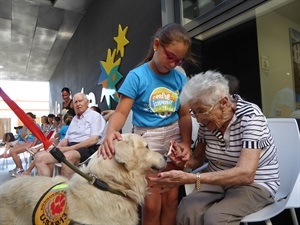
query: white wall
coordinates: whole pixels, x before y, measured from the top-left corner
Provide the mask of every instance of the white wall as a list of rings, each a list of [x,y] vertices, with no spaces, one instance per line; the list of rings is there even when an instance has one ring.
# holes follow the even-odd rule
[[[37,116],[37,122],[40,122],[39,118],[44,115],[49,115],[49,82],[32,82],[10,81],[0,81],[0,86],[3,91],[9,96],[9,98],[16,102],[17,105],[26,112],[31,112]],[[4,101],[0,96],[0,118],[10,118],[11,124],[3,128],[4,124],[0,124],[0,127],[3,127],[0,131],[0,140],[2,137],[2,132],[14,132],[16,131],[12,128],[18,125],[23,125],[16,115]]]

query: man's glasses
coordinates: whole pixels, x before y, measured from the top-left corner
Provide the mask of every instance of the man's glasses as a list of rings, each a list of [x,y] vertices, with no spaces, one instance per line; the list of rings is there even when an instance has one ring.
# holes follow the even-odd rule
[[[160,44],[162,47],[169,63],[175,63],[175,65],[181,65],[184,61],[184,59],[182,58],[180,59],[175,56],[174,53],[173,53],[169,51],[161,44]]]
[[[195,118],[202,118],[206,116],[210,115],[211,112],[215,107],[216,106],[219,104],[220,100],[215,104],[213,105],[206,111],[204,112],[195,112],[192,110],[190,110],[190,115]]]

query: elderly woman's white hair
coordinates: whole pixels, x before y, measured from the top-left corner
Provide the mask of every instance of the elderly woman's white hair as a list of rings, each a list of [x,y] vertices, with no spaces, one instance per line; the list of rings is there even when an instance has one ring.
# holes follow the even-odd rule
[[[219,101],[222,98],[226,96],[231,101],[228,84],[228,80],[224,78],[224,77],[220,72],[209,70],[208,72],[202,73],[197,74],[192,77],[183,88],[180,99],[181,104],[187,104],[192,105],[199,102],[212,105]]]

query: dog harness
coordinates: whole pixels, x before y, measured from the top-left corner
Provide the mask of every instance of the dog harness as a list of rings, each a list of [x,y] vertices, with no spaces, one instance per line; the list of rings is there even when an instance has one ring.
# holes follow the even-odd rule
[[[34,209],[32,217],[32,224],[35,225],[70,225],[72,221],[68,218],[67,211],[67,205],[66,190],[70,187],[65,183],[60,183],[55,185],[49,189],[42,195]]]

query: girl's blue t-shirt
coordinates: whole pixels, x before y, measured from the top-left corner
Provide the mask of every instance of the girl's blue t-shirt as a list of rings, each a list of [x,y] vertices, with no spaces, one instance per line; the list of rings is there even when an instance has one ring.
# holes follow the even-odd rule
[[[150,68],[148,63],[145,63],[140,66],[130,71],[126,77],[118,92],[120,94],[128,97],[134,99],[134,103],[132,108],[133,114],[132,122],[134,126],[147,127],[160,127],[168,125],[178,120],[179,118],[178,112],[180,105],[180,95],[183,87],[187,80],[185,75],[173,68],[169,73],[162,75],[154,73]]]

